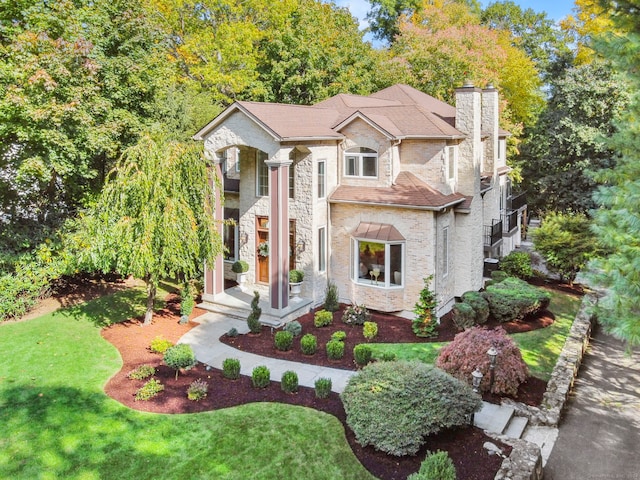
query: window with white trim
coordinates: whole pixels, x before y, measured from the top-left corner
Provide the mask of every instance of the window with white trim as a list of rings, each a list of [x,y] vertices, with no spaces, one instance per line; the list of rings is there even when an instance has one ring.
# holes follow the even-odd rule
[[[327,249],[326,232],[326,227],[323,226],[318,229],[318,271],[322,272],[326,271],[326,253]]]
[[[350,177],[356,177],[377,178],[377,171],[378,155],[376,151],[365,147],[355,147],[345,151],[344,158],[344,175]]]
[[[445,148],[446,161],[447,179],[450,180],[455,180],[457,167],[457,146],[451,145]]]
[[[442,243],[442,254],[443,262],[442,269],[443,277],[447,276],[449,272],[449,226],[443,228]]]
[[[269,166],[264,162],[268,159],[268,155],[264,152],[258,150],[256,153],[256,196],[269,196]]]
[[[326,175],[325,171],[326,165],[326,159],[322,159],[317,161],[317,193],[318,199],[323,199],[326,195]]]
[[[352,241],[352,253],[353,265],[351,270],[352,274],[352,280],[358,283],[386,288],[391,288],[403,286],[404,242],[383,242],[354,238]]]
[[[293,199],[294,198],[295,190],[295,165],[293,161],[292,162],[288,167],[289,189],[289,198]]]
[[[223,243],[224,247],[223,257],[225,261],[237,261],[239,248],[238,239],[238,233],[239,213],[238,209],[224,208],[224,217],[225,221],[223,225]]]

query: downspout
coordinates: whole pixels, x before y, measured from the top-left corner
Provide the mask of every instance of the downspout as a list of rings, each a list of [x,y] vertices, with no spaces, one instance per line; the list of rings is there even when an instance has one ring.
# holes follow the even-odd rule
[[[394,148],[399,146],[402,141],[402,139],[396,139],[392,141],[390,152],[390,164],[391,182],[391,186],[395,185],[394,164]]]

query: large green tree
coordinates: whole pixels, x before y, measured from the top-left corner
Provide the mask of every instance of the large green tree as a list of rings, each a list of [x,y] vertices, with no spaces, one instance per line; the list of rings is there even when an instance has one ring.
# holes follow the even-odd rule
[[[147,288],[147,306],[144,323],[151,323],[157,286],[161,279],[171,277],[194,278],[201,270],[204,262],[211,262],[223,249],[213,221],[212,208],[214,178],[201,154],[201,145],[194,143],[186,144],[173,141],[157,140],[145,135],[136,145],[127,149],[111,173],[96,204],[79,222],[76,235],[72,239],[72,247],[77,253],[79,267],[86,269],[132,275],[145,280]]]
[[[611,69],[607,63],[596,62],[564,70],[563,75],[550,79],[549,97],[546,109],[535,126],[528,131],[521,148],[521,154],[518,161],[523,171],[524,187],[528,192],[528,203],[533,210],[549,210],[587,212],[596,206],[592,196],[597,186],[593,175],[598,169],[611,168],[615,165],[615,152],[605,140],[615,131],[614,117],[625,109],[628,103],[628,94],[625,85]]]
[[[570,55],[565,33],[557,27],[554,21],[548,18],[546,12],[537,12],[530,8],[525,9],[511,0],[493,2],[485,8],[481,14],[482,23],[495,30],[504,31],[510,31],[513,44],[523,49],[529,58],[533,60],[539,72],[544,73],[548,72],[551,65],[560,57]]]
[[[618,129],[608,142],[608,146],[619,154],[615,168],[601,171],[599,179],[603,184],[596,196],[600,206],[595,215],[595,233],[599,239],[611,252],[608,256],[594,263],[595,280],[607,289],[607,295],[599,304],[599,319],[614,335],[627,341],[629,347],[640,346],[640,134],[640,36],[640,25],[637,21],[639,5],[637,1],[620,0],[615,2],[602,0],[602,7],[614,14],[610,17],[616,30],[603,35],[595,46],[596,50],[612,61],[615,68],[629,83],[633,97],[617,123]]]
[[[297,0],[297,4],[281,27],[267,32],[259,45],[260,57],[257,68],[261,94],[253,99],[283,103],[311,104],[339,93],[368,94],[378,86],[387,86],[380,74],[379,61],[384,54],[373,49],[371,45],[363,40],[363,33],[359,31],[358,23],[348,10],[314,0]]]
[[[62,0],[54,2],[21,0],[1,3],[0,14],[0,200],[4,214],[0,218],[4,231],[25,225],[31,238],[44,226],[55,226],[101,188],[105,176],[125,147],[133,143],[155,114],[157,92],[165,88],[166,75],[160,33],[148,20],[141,0]]]

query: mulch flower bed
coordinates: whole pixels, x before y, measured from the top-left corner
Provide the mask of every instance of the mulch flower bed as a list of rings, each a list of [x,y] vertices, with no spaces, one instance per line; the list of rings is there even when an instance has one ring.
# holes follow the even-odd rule
[[[235,381],[225,379],[220,371],[199,363],[193,368],[180,374],[176,381],[174,371],[162,363],[162,356],[149,350],[150,341],[159,336],[174,342],[198,324],[192,320],[206,312],[195,309],[188,324],[179,324],[179,305],[177,296],[170,296],[165,310],[155,314],[153,324],[142,328],[139,319],[106,327],[101,334],[120,351],[123,361],[123,369],[110,379],[105,388],[106,393],[126,406],[137,410],[159,413],[194,413],[235,406],[258,401],[278,402],[309,407],[332,414],[345,425],[345,434],[356,457],[373,475],[382,480],[403,480],[410,474],[417,471],[427,451],[446,450],[454,462],[458,478],[469,480],[492,480],[503,461],[499,456],[489,456],[482,446],[487,440],[498,444],[474,426],[452,430],[428,437],[425,445],[415,456],[395,457],[358,444],[353,433],[346,424],[346,417],[339,395],[332,392],[328,399],[316,399],[314,389],[301,387],[295,395],[282,392],[279,382],[272,381],[270,386],[264,389],[252,388],[250,378],[244,376]],[[222,341],[236,348],[267,356],[337,368],[354,369],[353,346],[367,341],[362,334],[362,327],[345,325],[341,320],[342,310],[335,313],[333,326],[317,328],[313,325],[313,312],[299,318],[304,333],[312,333],[318,337],[318,352],[313,356],[304,356],[299,349],[299,337],[295,340],[292,351],[283,354],[274,348],[272,329],[265,327],[260,335],[243,335],[234,338],[223,336]],[[373,342],[418,342],[451,341],[458,332],[449,315],[443,318],[436,338],[426,339],[417,337],[412,333],[410,321],[391,315],[373,312],[371,320],[378,323],[378,334]],[[129,372],[141,364],[150,364],[157,368],[155,376],[166,389],[150,401],[134,401],[134,394],[145,381],[126,378]],[[553,314],[547,311],[522,322],[512,322],[499,324],[509,333],[522,332],[546,327],[554,322]],[[520,388],[516,400],[532,405],[539,405],[547,383],[531,376]],[[343,330],[347,333],[345,356],[340,362],[327,359],[324,346],[335,330]],[[186,394],[188,386],[196,379],[206,380],[209,388],[208,396],[198,402],[188,400]],[[579,286],[555,286],[571,293],[581,293]],[[484,400],[500,403],[499,397],[485,395]],[[500,445],[506,454],[510,454],[510,446]],[[498,325],[489,321],[485,327],[492,328]]]

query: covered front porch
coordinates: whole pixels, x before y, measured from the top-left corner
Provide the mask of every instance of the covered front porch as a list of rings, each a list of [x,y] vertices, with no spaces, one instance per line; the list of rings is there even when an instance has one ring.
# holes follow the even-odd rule
[[[308,312],[312,309],[312,299],[302,297],[296,298],[290,298],[288,306],[284,308],[272,308],[269,301],[269,286],[254,285],[254,289],[250,291],[244,291],[238,286],[232,286],[215,295],[213,299],[207,299],[197,306],[205,310],[245,320],[251,311],[251,304],[254,290],[260,292],[260,300],[259,305],[262,310],[262,314],[260,318],[260,322],[265,325],[273,327],[279,327],[291,321]]]

